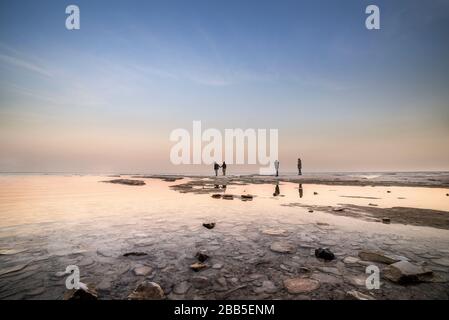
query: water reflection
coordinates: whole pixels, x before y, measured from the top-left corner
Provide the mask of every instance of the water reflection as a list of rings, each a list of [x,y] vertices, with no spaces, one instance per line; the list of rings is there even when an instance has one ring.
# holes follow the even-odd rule
[[[301,198],[303,198],[303,189],[302,184],[299,184],[298,191],[300,199]]]

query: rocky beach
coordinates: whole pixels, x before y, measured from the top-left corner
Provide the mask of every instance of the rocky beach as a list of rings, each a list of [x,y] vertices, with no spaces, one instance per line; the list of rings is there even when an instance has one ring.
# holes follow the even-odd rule
[[[309,174],[302,176],[287,175],[278,177],[248,175],[221,177],[174,175],[5,175],[0,177],[0,299],[308,299],[356,299],[360,300],[409,299],[449,299],[449,173],[368,173],[363,174]],[[79,266],[82,289],[69,291],[65,288],[66,267],[70,265]],[[372,289],[367,288],[367,267],[374,266],[380,271],[380,288]]]

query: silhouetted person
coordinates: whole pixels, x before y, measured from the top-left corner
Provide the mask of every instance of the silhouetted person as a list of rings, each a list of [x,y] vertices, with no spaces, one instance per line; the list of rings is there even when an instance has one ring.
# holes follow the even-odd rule
[[[222,169],[223,176],[227,175],[226,174],[226,170],[227,166],[225,162],[223,160],[223,163],[221,167]]]
[[[298,175],[302,175],[302,162],[300,158],[298,158],[297,169],[298,167]]]
[[[274,191],[273,196],[275,196],[275,197],[279,195],[280,193],[279,183],[278,185],[277,183],[275,187],[275,193]]]
[[[299,184],[298,193],[299,191],[299,197],[302,198],[303,196],[303,191],[302,184]]]
[[[220,167],[218,164],[219,163],[214,162],[214,166],[215,176],[218,176],[218,171]]]
[[[276,172],[276,176],[280,175],[279,174],[279,166],[280,164],[278,160],[275,160],[274,165]]]

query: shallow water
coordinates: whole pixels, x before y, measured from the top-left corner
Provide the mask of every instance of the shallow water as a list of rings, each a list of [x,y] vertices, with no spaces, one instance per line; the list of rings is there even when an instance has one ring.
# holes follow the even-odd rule
[[[124,298],[142,277],[135,277],[130,270],[142,263],[155,268],[152,277],[161,282],[167,282],[166,273],[184,280],[190,276],[188,266],[196,250],[204,248],[213,253],[217,263],[223,263],[237,257],[236,262],[230,263],[227,272],[240,272],[241,259],[253,260],[257,257],[274,258],[268,249],[273,237],[261,235],[261,231],[268,228],[281,228],[290,232],[288,240],[306,243],[312,246],[327,245],[343,255],[357,255],[356,250],[365,247],[376,249],[385,248],[413,256],[412,246],[423,254],[429,254],[428,259],[439,259],[448,255],[449,231],[425,227],[374,223],[348,217],[341,217],[322,212],[308,214],[307,209],[280,205],[296,202],[308,205],[333,206],[350,203],[365,206],[372,202],[380,207],[403,206],[449,211],[449,197],[445,197],[448,189],[395,187],[359,187],[312,185],[302,184],[302,198],[297,184],[283,183],[279,184],[279,195],[275,196],[276,186],[271,184],[243,185],[229,185],[224,192],[238,195],[246,193],[256,195],[253,201],[213,199],[210,194],[180,193],[168,187],[187,181],[166,182],[156,179],[145,179],[146,186],[128,186],[99,182],[112,179],[104,176],[1,176],[0,181],[0,249],[14,249],[22,252],[0,256],[0,298],[61,298],[64,291],[64,280],[54,276],[59,271],[63,271],[68,264],[80,265],[83,282],[92,282],[101,288],[106,298]],[[145,251],[152,259],[143,261],[122,258],[124,252]],[[217,227],[211,232],[200,225],[207,221],[217,221]],[[203,293],[191,289],[186,297],[191,298]],[[9,267],[24,267],[16,272],[4,273]],[[273,273],[270,279],[274,281],[283,273]],[[205,293],[209,297],[215,297],[215,291]],[[212,269],[205,273],[215,278]],[[316,223],[329,224],[321,227]]]

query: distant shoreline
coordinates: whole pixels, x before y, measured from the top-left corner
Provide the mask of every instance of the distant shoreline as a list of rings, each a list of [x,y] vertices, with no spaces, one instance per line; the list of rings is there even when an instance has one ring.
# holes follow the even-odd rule
[[[226,176],[220,176],[216,177],[212,174],[207,175],[203,174],[170,174],[108,173],[76,173],[58,172],[50,173],[28,172],[16,172],[0,173],[0,176],[32,175],[41,176],[46,176],[50,175],[59,176],[94,176],[117,177],[129,177],[137,179],[150,178],[162,178],[160,179],[175,178],[208,179],[216,180],[222,184],[223,182],[230,183],[253,183],[257,184],[264,183],[291,182],[289,183],[308,184],[337,185],[355,186],[416,187],[449,188],[449,171],[420,171],[418,172],[347,172],[325,173],[306,173],[301,176],[292,173],[282,174],[278,177],[268,175],[248,174],[233,174]]]

